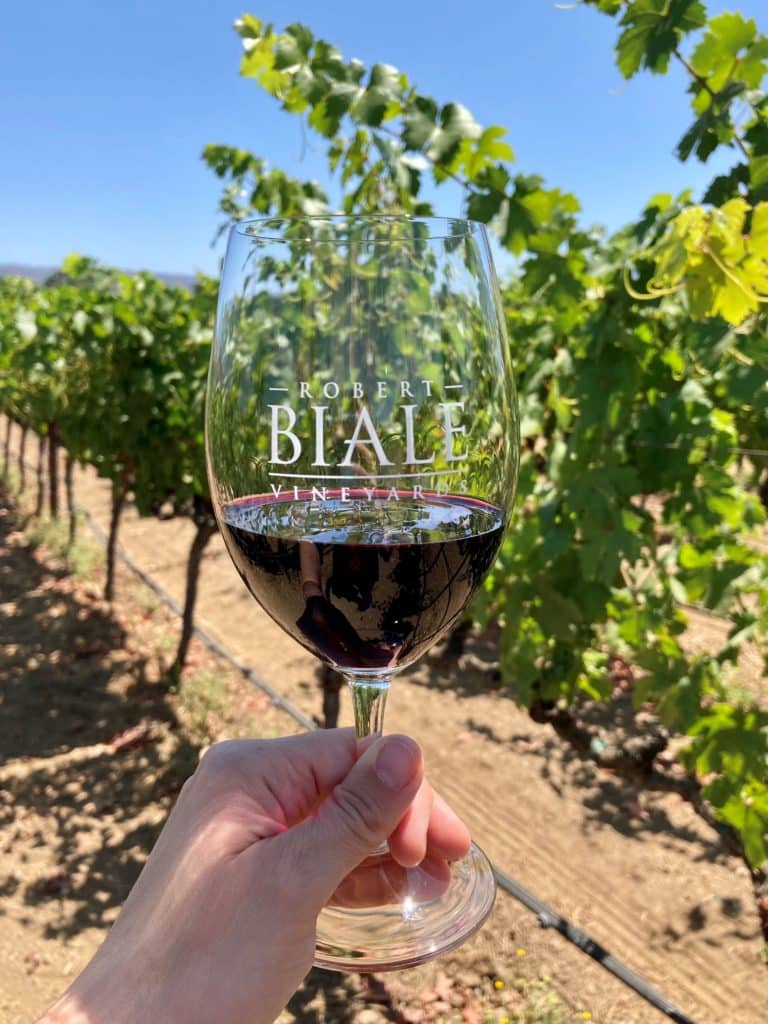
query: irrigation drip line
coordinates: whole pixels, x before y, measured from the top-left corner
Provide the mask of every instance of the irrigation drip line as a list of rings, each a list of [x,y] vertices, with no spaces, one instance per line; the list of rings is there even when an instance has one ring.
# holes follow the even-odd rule
[[[541,928],[553,928],[574,945],[677,1024],[695,1024],[690,1018],[659,993],[640,975],[610,953],[606,949],[511,877],[494,865],[493,869],[498,885],[537,915]]]
[[[233,666],[250,682],[269,696],[273,703],[287,713],[306,729],[313,729],[317,727],[315,722],[292,704],[248,666],[222,647],[220,643],[205,630],[196,625],[192,628],[194,635],[216,654]],[[116,554],[123,563],[169,607],[181,618],[184,610],[158,583],[129,557],[119,543],[116,547]],[[77,511],[85,516],[91,529],[102,542],[106,542],[107,536],[88,510],[78,506]]]
[[[542,928],[553,928],[585,954],[677,1024],[694,1024],[696,1023],[662,995],[644,978],[523,886],[500,868],[493,864],[494,874],[499,887],[536,914]],[[297,708],[243,662],[229,652],[205,630],[195,625],[193,632],[207,647],[237,669],[253,685],[269,696],[273,703],[289,714],[292,718],[308,730],[317,729],[317,723]],[[173,611],[181,617],[182,609],[160,584],[134,562],[118,543],[116,550],[117,557]],[[107,536],[87,509],[77,508],[86,518],[92,530],[103,543]]]

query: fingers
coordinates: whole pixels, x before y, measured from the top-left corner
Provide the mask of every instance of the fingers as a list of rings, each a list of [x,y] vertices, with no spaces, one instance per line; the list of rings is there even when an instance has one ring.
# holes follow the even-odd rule
[[[397,862],[406,867],[421,863],[425,856],[451,861],[461,859],[469,850],[471,839],[468,829],[439,794],[435,792],[425,779],[416,797],[396,829],[389,838],[390,851]]]
[[[213,745],[202,758],[195,777],[196,787],[209,789],[216,800],[225,792],[244,791],[260,811],[287,828],[307,816],[317,804],[347,776],[358,758],[358,746],[353,729],[321,730],[269,741],[249,740],[227,741]]]
[[[405,867],[417,866],[426,856],[429,824],[433,806],[434,792],[430,784],[424,779],[412,803],[388,840],[391,853],[397,862]]]
[[[253,810],[263,826],[253,832],[256,839],[298,828],[304,822],[321,831],[324,838],[335,837],[352,867],[388,838],[392,857],[402,867],[418,866],[427,857],[445,861],[460,859],[468,851],[470,840],[467,828],[422,776],[421,754],[414,742],[403,736],[371,737],[358,742],[352,729],[323,730],[272,741],[234,741],[215,745],[205,755],[198,770],[198,784],[206,784],[217,807],[223,790],[244,789],[253,800]],[[389,768],[385,763],[376,764],[386,749],[390,757]],[[331,874],[340,860],[336,858]]]
[[[439,794],[435,793],[433,798],[432,811],[429,823],[427,838],[427,848],[430,856],[435,855],[450,861],[461,859],[468,853],[471,843],[471,836],[467,827]]]
[[[311,879],[306,880],[320,906],[326,902],[345,876],[392,834],[414,799],[421,785],[423,772],[421,752],[415,742],[404,736],[389,735],[368,746],[343,780],[317,808],[315,813],[279,838],[293,846],[293,854],[311,866]]]

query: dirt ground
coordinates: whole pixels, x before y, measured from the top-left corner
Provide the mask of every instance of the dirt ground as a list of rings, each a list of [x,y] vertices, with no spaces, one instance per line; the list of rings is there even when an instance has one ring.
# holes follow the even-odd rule
[[[0,540],[0,642],[8,655],[0,665],[0,848],[0,1024],[29,1021],[81,966],[113,919],[184,777],[193,769],[198,744],[227,735],[271,735],[297,730],[295,722],[198,644],[178,695],[164,696],[159,681],[179,624],[124,568],[118,578],[118,598],[111,609],[97,600],[99,569],[85,585],[62,574],[52,560],[31,552],[11,513],[5,513]],[[768,1019],[768,977],[759,960],[761,941],[746,870],[679,796],[642,791],[566,750],[547,726],[537,726],[502,693],[488,692],[481,677],[428,662],[397,680],[390,696],[387,729],[408,732],[422,742],[431,776],[496,863],[645,977],[698,1024],[761,1024]],[[666,1018],[552,931],[540,929],[533,914],[502,893],[487,925],[470,944],[434,966],[368,981],[314,972],[286,1014],[286,1021],[462,1020],[599,1021],[610,1024],[658,1023]],[[262,614],[239,582],[217,538],[205,556],[198,620],[203,627],[307,714],[319,713],[315,662]],[[141,521],[129,513],[121,535],[125,551],[179,601],[183,588],[183,561],[190,539],[188,523]],[[77,499],[104,525],[108,494],[103,484],[88,473],[77,476]]]

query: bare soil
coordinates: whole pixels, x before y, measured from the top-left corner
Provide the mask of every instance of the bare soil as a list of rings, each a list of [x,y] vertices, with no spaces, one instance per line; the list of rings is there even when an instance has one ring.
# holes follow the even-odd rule
[[[296,721],[226,662],[195,641],[179,687],[168,691],[167,655],[177,638],[178,618],[123,566],[118,571],[115,601],[110,606],[100,599],[104,574],[98,568],[87,582],[73,576],[48,544],[32,545],[38,527],[24,531],[17,512],[0,490],[0,635],[4,656],[0,669],[0,851],[0,1023],[31,1022],[66,988],[98,947],[141,869],[184,779],[194,770],[202,747],[220,739],[246,737],[270,738],[299,731]],[[454,1019],[470,1023],[507,1020],[564,1024],[589,1019],[558,998],[536,963],[507,939],[499,943],[476,944],[439,965],[412,972],[397,981],[312,970],[280,1018],[280,1024],[424,1022]]]
[[[193,769],[199,743],[226,735],[271,735],[296,730],[294,722],[197,642],[179,694],[168,698],[160,684],[179,623],[121,568],[116,602],[110,608],[98,601],[98,580],[79,584],[30,547],[8,511],[0,533],[0,640],[6,653],[0,665],[0,820],[0,1024],[30,1021],[86,961],[116,914],[184,778]],[[645,792],[565,748],[548,726],[537,725],[503,692],[489,692],[485,675],[432,661],[398,679],[390,696],[387,729],[408,732],[423,745],[431,778],[469,824],[475,837],[496,863],[641,974],[698,1024],[761,1024],[768,1019],[768,977],[759,957],[762,944],[747,870],[684,800],[674,794]],[[285,1021],[463,1020],[600,1021],[609,1024],[643,1024],[667,1019],[507,896],[501,893],[491,919],[474,940],[437,965],[369,981],[314,972],[285,1015]],[[316,663],[261,612],[241,585],[217,537],[204,557],[198,619],[201,626],[307,714],[318,715],[320,701]],[[186,522],[142,520],[129,511],[120,538],[126,553],[180,602],[192,527]],[[77,499],[103,528],[108,520],[108,488],[89,471],[76,476]],[[560,1010],[547,1009],[551,986],[559,996]],[[342,721],[350,721],[348,702],[342,701]]]

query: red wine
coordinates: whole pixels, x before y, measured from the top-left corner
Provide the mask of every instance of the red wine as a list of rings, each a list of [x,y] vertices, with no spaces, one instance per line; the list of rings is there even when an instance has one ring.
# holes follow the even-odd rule
[[[233,561],[249,590],[271,617],[306,648],[337,667],[352,669],[393,669],[412,663],[455,624],[493,561],[501,541],[505,518],[500,510],[475,498],[426,494],[414,500],[409,492],[369,491],[348,488],[326,492],[326,501],[311,501],[311,492],[299,491],[297,501],[261,495],[238,499],[221,508],[222,532]]]

